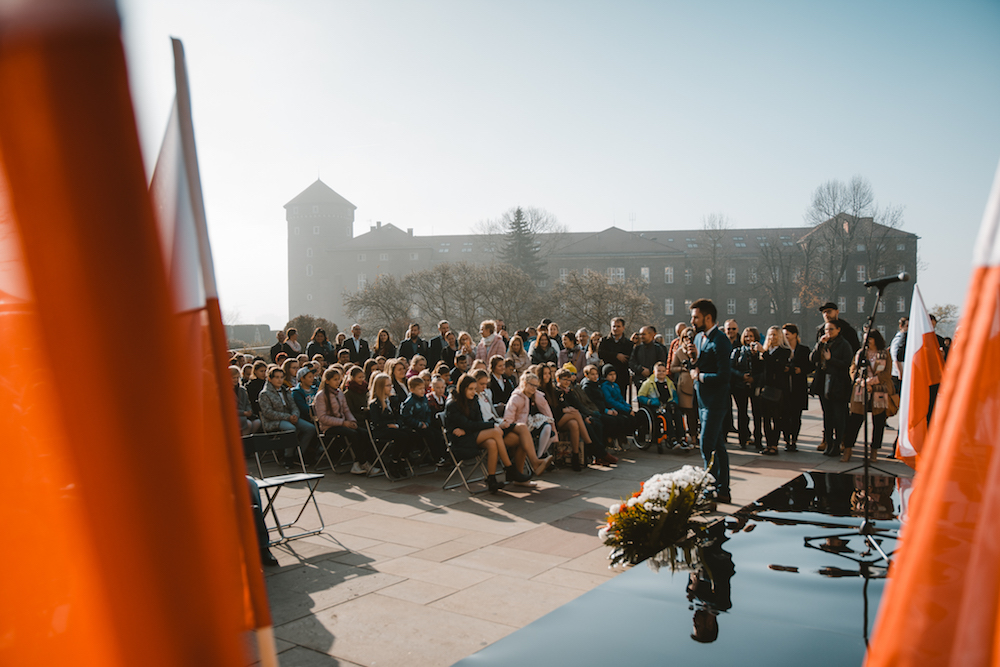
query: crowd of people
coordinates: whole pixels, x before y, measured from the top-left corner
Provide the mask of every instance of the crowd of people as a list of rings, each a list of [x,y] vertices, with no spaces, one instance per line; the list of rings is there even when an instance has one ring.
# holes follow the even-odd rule
[[[716,481],[715,494],[721,502],[730,502],[726,439],[733,432],[741,449],[753,448],[767,456],[796,451],[802,419],[810,393],[820,398],[824,421],[822,451],[849,461],[866,414],[872,414],[873,431],[870,456],[875,461],[883,441],[886,419],[897,410],[906,328],[904,317],[890,346],[876,329],[871,331],[864,352],[857,331],[841,318],[834,302],[821,306],[822,319],[812,349],[795,324],[771,325],[763,335],[755,326],[741,330],[734,319],[719,322],[716,306],[706,298],[692,303],[691,321],[678,323],[670,343],[649,324],[627,336],[623,318],[612,319],[608,334],[583,330],[562,332],[550,319],[509,334],[503,320],[483,320],[477,342],[469,332],[452,330],[447,320],[438,323],[436,336],[425,341],[418,324],[412,324],[398,346],[384,328],[370,345],[357,324],[331,341],[323,329],[316,329],[304,344],[294,328],[278,333],[270,361],[235,353],[230,366],[243,433],[293,431],[308,461],[319,456],[320,436],[343,436],[353,449],[353,474],[379,474],[379,461],[390,476],[399,475],[408,457],[423,457],[423,463],[447,466],[447,441],[457,458],[470,458],[486,451],[489,490],[499,491],[498,466],[503,466],[507,483],[527,484],[554,464],[551,447],[561,436],[570,444],[573,471],[592,463],[608,466],[618,463],[612,449],[625,449],[630,441],[659,450],[699,448]],[[294,464],[292,450],[286,452],[286,465]]]

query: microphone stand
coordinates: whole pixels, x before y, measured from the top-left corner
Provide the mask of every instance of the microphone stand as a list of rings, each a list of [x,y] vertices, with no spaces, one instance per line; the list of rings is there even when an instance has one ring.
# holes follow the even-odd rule
[[[870,445],[868,421],[869,390],[868,385],[868,348],[871,331],[873,330],[879,304],[882,300],[887,285],[875,285],[878,290],[872,310],[864,328],[864,335],[858,361],[858,373],[863,379],[863,396],[864,456],[862,465],[842,471],[841,473],[849,473],[859,469],[863,471],[864,496],[863,519],[857,531],[863,536],[870,547],[879,554],[886,563],[890,562],[891,551],[887,555],[874,535],[896,539],[895,535],[877,528],[870,515],[871,470],[874,469],[887,476],[894,476],[889,472],[870,464]]]

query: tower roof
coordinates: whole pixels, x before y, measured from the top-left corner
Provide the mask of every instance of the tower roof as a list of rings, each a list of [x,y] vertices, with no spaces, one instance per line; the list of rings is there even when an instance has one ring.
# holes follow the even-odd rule
[[[283,206],[287,209],[292,205],[311,204],[333,204],[350,207],[354,211],[357,207],[333,190],[319,179],[317,180]]]

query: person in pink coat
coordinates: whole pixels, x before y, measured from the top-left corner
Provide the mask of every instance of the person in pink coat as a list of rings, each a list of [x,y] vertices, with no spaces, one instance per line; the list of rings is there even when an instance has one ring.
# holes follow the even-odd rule
[[[486,320],[481,323],[480,331],[482,335],[481,341],[477,344],[475,352],[476,359],[486,362],[494,355],[505,356],[507,349],[503,337],[496,333],[496,323],[492,320]]]
[[[522,377],[518,388],[514,390],[505,408],[503,420],[510,423],[529,425],[525,431],[529,432],[544,426],[541,422],[545,421],[549,425],[554,423],[552,412],[542,392],[537,391],[540,385],[538,376],[527,371]],[[552,457],[541,458],[549,444],[549,435],[552,431],[550,426],[547,434],[543,429],[539,441],[539,449],[542,454],[537,454],[539,463],[548,463]],[[538,415],[531,415],[531,407],[533,403],[537,410]],[[544,471],[545,466],[536,469],[536,475]]]

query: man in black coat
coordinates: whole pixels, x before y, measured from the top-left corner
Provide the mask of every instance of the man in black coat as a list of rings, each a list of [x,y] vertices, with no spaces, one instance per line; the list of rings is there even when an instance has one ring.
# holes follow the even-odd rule
[[[816,343],[826,334],[825,326],[828,321],[836,324],[840,330],[840,337],[850,345],[852,355],[857,352],[861,344],[856,330],[847,322],[839,318],[839,309],[836,303],[828,302],[819,307],[825,322],[816,328]],[[825,371],[817,364],[811,392],[820,398],[824,421],[824,434],[828,432],[827,408],[825,404],[823,388],[825,384]],[[825,439],[818,447],[818,451],[825,451],[827,443]]]
[[[645,326],[640,329],[640,343],[633,347],[629,361],[629,366],[633,374],[633,382],[637,390],[647,378],[653,374],[653,368],[658,361],[666,364],[667,351],[665,347],[654,340],[656,332],[652,326]]]
[[[617,317],[611,321],[611,333],[602,339],[598,349],[598,354],[604,363],[612,365],[616,372],[616,382],[621,389],[623,397],[627,400],[629,396],[628,388],[629,384],[629,362],[633,347],[631,340],[625,335],[625,322],[623,318]]]
[[[286,336],[284,330],[279,330],[276,334],[277,343],[270,348],[270,355],[272,363],[276,363],[276,356],[284,350],[284,344]]]
[[[444,348],[449,346],[446,340],[446,335],[450,330],[450,326],[448,320],[441,320],[438,324],[439,335],[434,337],[429,341],[427,355],[427,368],[433,369],[441,359]]]
[[[362,329],[360,325],[356,323],[351,328],[352,336],[346,339],[341,349],[347,349],[350,355],[350,361],[355,364],[361,365],[371,357],[369,345],[367,341],[361,338]]]
[[[420,338],[420,325],[416,323],[412,323],[409,328],[408,338],[401,343],[397,351],[398,357],[403,357],[409,361],[414,356],[421,355],[426,357],[428,350],[428,346],[427,342]]]

